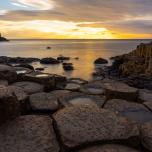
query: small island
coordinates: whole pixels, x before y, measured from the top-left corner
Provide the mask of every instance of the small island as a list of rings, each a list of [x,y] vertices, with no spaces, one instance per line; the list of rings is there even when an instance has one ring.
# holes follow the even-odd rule
[[[4,37],[3,38],[0,32],[0,42],[5,42],[10,41]]]

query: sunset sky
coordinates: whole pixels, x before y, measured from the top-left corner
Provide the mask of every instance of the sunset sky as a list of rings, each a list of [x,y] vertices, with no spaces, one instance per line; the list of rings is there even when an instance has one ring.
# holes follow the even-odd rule
[[[152,0],[0,0],[0,32],[8,38],[57,38],[61,39],[66,38],[71,39],[69,38],[96,39],[112,39],[145,38],[147,39],[152,38]]]

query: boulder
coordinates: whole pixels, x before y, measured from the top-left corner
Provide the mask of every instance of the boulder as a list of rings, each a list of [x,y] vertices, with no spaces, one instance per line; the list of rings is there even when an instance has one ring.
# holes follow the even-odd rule
[[[2,64],[0,64],[0,79],[2,80],[6,80],[10,83],[15,82],[17,79],[17,74],[14,68],[10,66]]]
[[[94,63],[95,64],[107,64],[109,62],[107,60],[102,58],[99,58],[95,60]]]
[[[137,125],[133,122],[125,118],[119,117],[112,112],[111,112],[107,110],[101,109],[95,106],[88,106],[84,105],[86,106],[80,106],[68,107],[58,111],[58,112],[53,115],[54,121],[55,119],[56,126],[60,133],[60,137],[61,141],[64,145],[65,146],[69,148],[73,148],[78,146],[82,146],[88,144],[95,143],[100,141],[101,143],[107,141],[119,141],[121,140],[126,142],[127,144],[128,139],[135,138],[139,135],[139,133]],[[135,145],[137,143],[133,143],[135,147]],[[138,141],[136,138],[136,142]]]
[[[12,86],[19,87],[23,89],[23,91],[27,93],[28,94],[32,94],[36,93],[41,92],[44,90],[44,86],[40,84],[32,82],[26,81],[20,81],[22,82],[17,82],[12,84]]]
[[[139,102],[152,102],[152,91],[144,89],[140,89],[139,92],[139,97],[138,98]]]
[[[40,60],[40,63],[43,64],[59,64],[60,62],[59,61],[55,59],[50,57],[51,58],[44,58]]]
[[[141,137],[142,143],[145,148],[150,151],[152,151],[152,121],[147,123],[146,123],[141,126]]]
[[[56,139],[56,136],[53,129],[52,122],[51,118],[47,116],[40,116],[29,115],[25,116],[22,116],[18,118],[17,119],[5,124],[0,127],[0,152],[59,152],[59,148],[60,150],[58,143]]]
[[[15,118],[19,116],[20,114],[20,104],[13,92],[7,87],[2,85],[0,87],[0,125],[8,120],[14,119]]]
[[[73,83],[67,83],[67,85],[65,87],[66,90],[75,91],[79,91],[79,90],[81,86],[79,84]]]
[[[119,115],[135,121],[139,123],[143,123],[145,122],[152,121],[152,112],[147,109],[144,105],[138,103],[128,102],[124,100],[118,99],[113,99],[108,101],[107,101],[105,105],[104,104],[104,108],[114,112]]]
[[[47,111],[51,112],[56,111],[59,107],[58,98],[57,98],[50,93],[41,92],[41,93],[32,94],[30,97],[30,104],[33,111],[36,111],[49,112]]]
[[[121,145],[115,144],[108,144],[104,145],[100,145],[89,147],[85,149],[80,150],[77,152],[141,152],[138,150],[136,150],[132,148]]]
[[[63,65],[63,69],[66,71],[70,71],[74,70],[74,69],[73,65],[67,64],[65,65]]]
[[[20,103],[20,108],[21,114],[26,114],[30,111],[30,107],[28,97],[29,97],[27,93],[20,87],[14,86],[8,86],[8,87],[13,94],[17,97],[17,99]]]
[[[105,99],[106,98],[102,97],[96,96],[84,94],[82,93],[72,92],[67,94],[66,94],[63,96],[59,98],[60,103],[64,106],[66,107],[69,106],[73,106],[86,105],[90,105],[95,106],[102,107],[103,103],[104,105]]]
[[[115,82],[117,81],[109,83],[104,83],[105,89],[106,98],[109,100],[110,99],[123,99],[129,101],[136,101],[137,99],[138,93],[138,89],[131,87],[123,83],[119,82]]]

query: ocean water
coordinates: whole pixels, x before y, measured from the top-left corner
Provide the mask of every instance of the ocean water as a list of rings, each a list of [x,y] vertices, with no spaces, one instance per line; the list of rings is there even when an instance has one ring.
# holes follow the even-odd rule
[[[39,63],[33,63],[34,67],[45,67],[45,72],[49,73],[56,74],[64,75],[68,77],[79,77],[88,80],[92,78],[92,73],[95,69],[95,67],[93,63],[97,58],[101,57],[109,60],[109,64],[111,64],[110,57],[119,55],[130,52],[131,51],[136,48],[137,45],[141,43],[141,42],[146,43],[150,42],[150,40],[12,40],[9,42],[1,42],[0,45],[0,56],[21,57],[35,57],[37,58],[52,57],[56,58],[60,55],[71,57],[71,60],[67,62],[73,63],[75,70],[70,72],[65,72],[62,67],[62,64],[58,65],[42,65]],[[52,48],[49,50],[45,49],[48,45]],[[79,57],[79,60],[76,60],[75,57]]]

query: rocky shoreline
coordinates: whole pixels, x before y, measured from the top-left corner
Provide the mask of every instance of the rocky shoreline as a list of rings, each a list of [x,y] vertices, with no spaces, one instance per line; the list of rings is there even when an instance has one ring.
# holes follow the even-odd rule
[[[148,152],[152,151],[152,91],[138,87],[129,85],[123,82],[120,74],[118,79],[115,66],[110,67],[110,72],[103,71],[101,75],[104,74],[104,79],[88,81],[77,78],[73,78],[67,79],[66,77],[58,75],[45,73],[35,70],[29,63],[36,61],[43,62],[43,64],[58,64],[63,63],[57,59],[47,58],[42,60],[35,58],[20,58],[0,57],[0,139],[0,152],[84,152]],[[101,58],[94,63],[106,63],[106,61]],[[69,60],[69,58],[63,57],[59,60]]]

